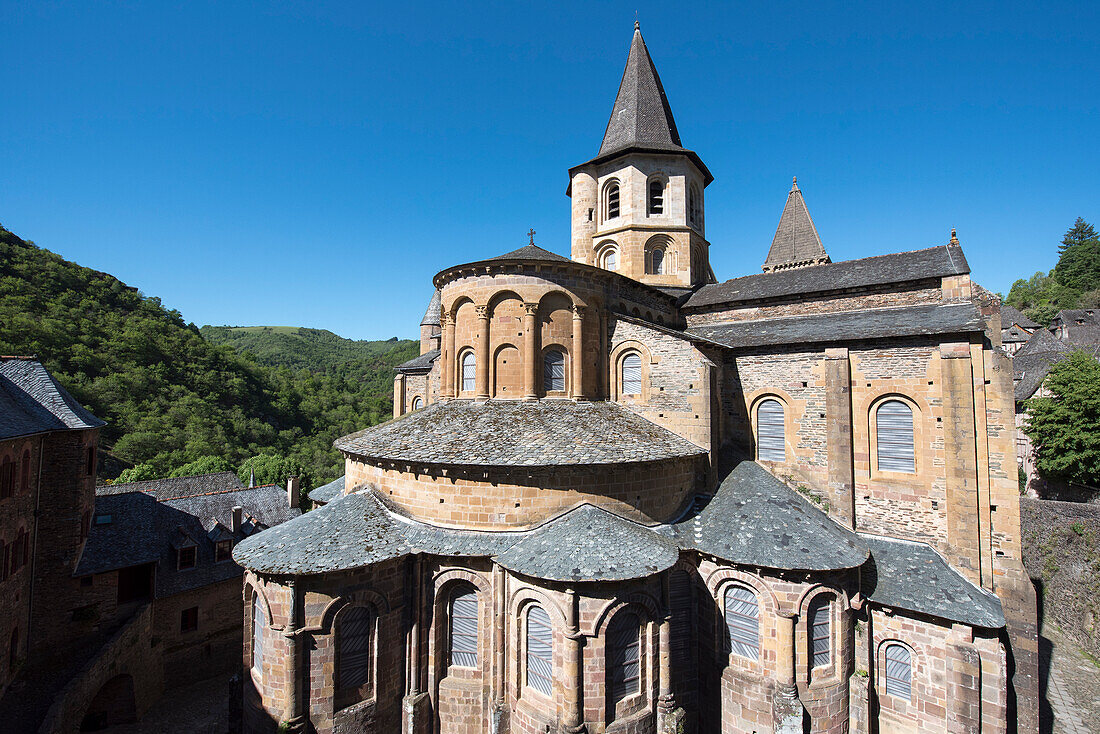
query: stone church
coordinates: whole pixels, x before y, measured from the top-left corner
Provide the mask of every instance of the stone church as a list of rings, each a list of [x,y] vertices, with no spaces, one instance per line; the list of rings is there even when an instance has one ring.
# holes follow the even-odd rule
[[[422,325],[422,355],[397,369],[394,420],[336,440],[347,472],[325,505],[237,545],[233,557],[246,568],[245,720],[248,731],[503,733],[1037,732],[1036,600],[1021,560],[1011,361],[1001,349],[998,305],[976,284],[954,232],[950,244],[832,263],[796,183],[791,187],[761,273],[718,282],[709,263],[705,191],[714,178],[699,154],[683,145],[659,76],[636,26],[620,88],[597,156],[569,170],[572,225],[570,258],[530,244],[505,255],[442,269]]]

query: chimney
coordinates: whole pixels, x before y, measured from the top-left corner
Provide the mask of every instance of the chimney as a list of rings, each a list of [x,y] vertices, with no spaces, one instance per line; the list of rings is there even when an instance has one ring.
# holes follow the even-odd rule
[[[230,529],[233,534],[237,534],[241,531],[243,507],[239,506],[234,506],[232,509],[232,516]]]
[[[289,506],[293,508],[299,506],[299,479],[295,476],[291,476],[287,478],[287,489]]]

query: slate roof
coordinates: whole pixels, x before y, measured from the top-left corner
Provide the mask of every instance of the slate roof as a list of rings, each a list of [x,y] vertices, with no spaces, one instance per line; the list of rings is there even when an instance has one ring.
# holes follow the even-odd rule
[[[528,245],[496,257],[491,260],[538,260],[556,262],[572,262],[571,259],[545,249],[533,244]]]
[[[983,329],[983,321],[977,307],[970,303],[912,306],[745,321],[699,326],[688,329],[688,333],[720,343],[732,348],[782,344],[821,343],[910,336],[974,332]]]
[[[440,354],[440,349],[433,349],[395,367],[394,370],[400,372],[414,372],[430,370],[433,364]]]
[[[1002,328],[1007,328],[1011,325],[1014,324],[1029,330],[1038,328],[1041,326],[1027,317],[1021,312],[1012,306],[1002,304],[1000,308]]]
[[[1062,360],[1072,352],[1072,348],[1050,334],[1047,330],[1041,328],[1033,332],[1027,342],[1013,357],[1014,400],[1018,402],[1032,397],[1042,384],[1053,365]]]
[[[105,424],[73,398],[37,360],[25,358],[0,357],[0,439],[5,439],[59,430],[99,428]]]
[[[861,571],[861,587],[868,598],[878,604],[930,615],[979,627],[995,629],[1005,626],[1005,621],[1000,600],[993,594],[978,587],[949,566],[946,560],[930,546],[922,543],[861,534],[859,538],[871,548],[872,560]]]
[[[821,292],[891,284],[969,273],[970,269],[961,248],[955,244],[918,250],[826,264],[818,267],[783,270],[740,277],[717,284],[705,285],[693,294],[683,306],[688,309]]]
[[[241,543],[233,552],[236,562],[260,572],[307,575],[359,568],[413,553],[461,556],[495,556],[502,565],[516,572],[544,579],[565,581],[620,580],[644,577],[669,568],[678,559],[678,549],[669,538],[592,505],[583,504],[527,531],[492,532],[448,529],[420,523],[390,510],[374,492],[367,490],[337,498],[329,504]]]
[[[1010,343],[1027,342],[1031,336],[1031,332],[1027,331],[1019,326],[1013,325],[1008,328],[1001,331],[1001,337],[1002,343]]]
[[[309,499],[316,504],[327,504],[343,494],[345,486],[345,475],[339,478],[313,490],[308,494]]]
[[[333,446],[342,451],[367,458],[421,463],[472,466],[553,466],[614,464],[662,460],[705,453],[702,448],[615,403],[600,401],[545,400],[537,402],[448,400],[336,440]]]
[[[696,550],[734,563],[765,568],[814,571],[860,567],[868,558],[868,548],[856,534],[836,523],[809,501],[754,462],[742,461],[721,483],[714,498],[696,515],[676,523],[671,529],[681,547]]]
[[[229,471],[175,478],[160,479],[100,486],[96,488],[96,496],[141,492],[153,495],[156,499],[162,501],[236,489],[244,487],[236,473]]]
[[[432,326],[441,326],[441,291],[437,288],[433,293],[421,322],[421,326],[427,325]]]
[[[110,523],[102,524],[93,521],[83,554],[73,575],[79,577],[149,563],[157,563],[155,595],[159,598],[240,576],[244,570],[234,561],[215,562],[215,538],[224,538],[232,524],[232,507],[240,506],[244,508],[242,530],[234,537],[239,541],[300,515],[300,509],[288,507],[285,489],[275,485],[266,485],[261,487],[229,489],[218,492],[180,496],[173,499],[158,500],[154,492],[136,491],[108,494],[97,493],[94,517],[110,515]],[[190,542],[196,543],[196,567],[182,570],[177,569],[176,547]]]
[[[636,23],[626,64],[614,105],[597,157],[587,163],[598,163],[629,151],[682,153],[691,158],[704,175],[706,185],[714,179],[696,153],[683,147],[664,88]]]
[[[763,268],[765,272],[785,267],[794,267],[825,264],[830,261],[806,206],[801,192],[797,185],[797,179],[794,180]]]

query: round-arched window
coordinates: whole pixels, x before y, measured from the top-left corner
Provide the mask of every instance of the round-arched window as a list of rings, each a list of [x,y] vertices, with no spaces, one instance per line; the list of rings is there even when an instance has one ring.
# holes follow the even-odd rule
[[[412,404],[412,410],[420,410],[423,406],[423,401],[421,397],[418,396],[413,399]]]
[[[604,251],[601,257],[600,266],[607,270],[616,271],[618,266],[618,254],[616,249],[612,247]]]
[[[653,180],[649,182],[648,193],[648,214],[653,215],[663,214],[664,183],[660,180]]]
[[[785,462],[785,430],[784,407],[778,400],[770,398],[761,401],[757,409],[757,454],[759,460]]]
[[[642,391],[642,366],[640,354],[632,352],[623,357],[622,361],[621,384],[621,391],[623,395],[640,395]]]
[[[640,622],[638,616],[630,611],[617,614],[609,626],[607,634],[608,667],[610,675],[610,687],[612,700],[617,703],[640,691]]]
[[[604,188],[604,209],[606,214],[605,219],[612,219],[617,218],[620,214],[620,189],[618,181],[612,181]]]
[[[885,649],[885,687],[887,695],[895,696],[907,700],[911,700],[912,677],[911,652],[904,646],[896,643],[888,645]]]
[[[565,392],[565,358],[563,353],[558,350],[551,350],[546,352],[544,359],[544,389],[546,393],[555,392]]]
[[[902,400],[892,399],[880,404],[876,411],[876,429],[878,470],[908,473],[915,473],[914,433],[912,408]]]
[[[474,391],[476,388],[476,356],[472,351],[468,351],[463,354],[461,365],[461,387],[462,391]]]
[[[663,274],[664,272],[665,251],[661,248],[655,248],[651,254],[651,270],[653,274]]]

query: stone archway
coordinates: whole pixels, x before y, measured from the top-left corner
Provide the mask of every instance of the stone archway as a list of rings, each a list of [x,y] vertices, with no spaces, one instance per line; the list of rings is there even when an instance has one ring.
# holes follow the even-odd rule
[[[107,681],[100,689],[89,706],[81,722],[80,731],[97,731],[113,725],[133,722],[137,720],[134,680],[130,674],[121,674]]]

